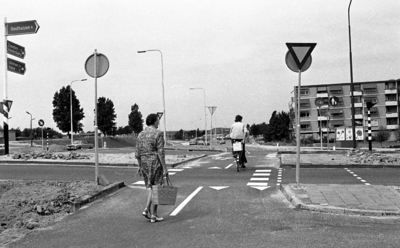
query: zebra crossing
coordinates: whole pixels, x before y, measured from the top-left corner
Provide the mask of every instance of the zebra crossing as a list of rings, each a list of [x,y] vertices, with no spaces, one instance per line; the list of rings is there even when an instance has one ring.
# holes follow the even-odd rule
[[[263,190],[269,187],[268,185],[270,174],[271,176],[271,169],[258,169],[252,174],[254,175],[250,178],[250,182],[247,183],[247,185],[260,190]]]

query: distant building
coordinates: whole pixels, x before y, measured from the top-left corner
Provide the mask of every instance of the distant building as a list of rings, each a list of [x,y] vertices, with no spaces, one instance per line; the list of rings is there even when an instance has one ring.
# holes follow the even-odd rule
[[[328,132],[332,135],[328,136],[333,139],[336,128],[352,128],[351,101],[351,96],[350,83],[342,83],[340,84],[332,84],[310,85],[301,86],[300,93],[300,130],[302,137],[312,135],[315,139],[319,138],[320,127],[322,127],[323,136],[326,136]],[[368,128],[366,101],[376,104],[370,109],[372,130],[373,134],[381,126],[391,131],[393,131],[399,128],[399,95],[400,81],[391,80],[381,81],[361,82],[353,83],[354,91],[355,125],[364,131],[364,136],[367,132]],[[291,101],[290,107],[295,110],[297,95],[297,85],[294,89],[294,96]],[[329,102],[333,96],[337,96],[338,102],[336,106],[332,106]],[[319,108],[314,101],[320,97],[323,101],[323,106]],[[293,132],[296,133],[296,120],[293,120]]]
[[[16,141],[16,131],[14,130],[9,130],[9,141]],[[4,144],[4,132],[2,127],[0,127],[0,143],[3,144]]]

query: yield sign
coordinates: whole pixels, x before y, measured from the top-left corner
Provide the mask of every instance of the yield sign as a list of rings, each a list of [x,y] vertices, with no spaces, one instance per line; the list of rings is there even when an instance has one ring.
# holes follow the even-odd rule
[[[5,100],[5,105],[7,106],[8,110],[9,113],[13,102],[14,101],[9,100]]]
[[[160,121],[163,115],[163,112],[157,112],[157,114]]]
[[[299,70],[301,70],[304,65],[311,54],[317,43],[286,43],[290,53],[295,61],[297,65]]]
[[[209,106],[208,108],[211,114],[212,116],[217,107],[215,106]]]

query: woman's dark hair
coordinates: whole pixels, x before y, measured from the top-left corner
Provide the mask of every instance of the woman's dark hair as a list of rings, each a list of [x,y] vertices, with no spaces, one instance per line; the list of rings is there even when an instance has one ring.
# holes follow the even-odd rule
[[[158,115],[156,114],[149,114],[146,119],[146,125],[149,126],[153,125],[158,119]]]
[[[235,117],[235,122],[239,122],[242,121],[242,116],[238,115]]]

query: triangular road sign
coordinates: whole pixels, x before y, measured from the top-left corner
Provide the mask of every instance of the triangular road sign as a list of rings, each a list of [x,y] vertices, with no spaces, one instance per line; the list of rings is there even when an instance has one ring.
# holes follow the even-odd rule
[[[163,112],[157,112],[157,115],[159,119],[160,121],[163,115]]]
[[[7,106],[8,110],[9,113],[13,102],[14,101],[9,100],[5,100],[5,105]]]
[[[224,189],[230,187],[228,186],[208,186],[213,189],[218,190]]]
[[[266,189],[271,187],[272,186],[261,187],[255,186],[251,186],[251,187],[259,190],[262,191]]]
[[[215,106],[209,106],[208,108],[211,114],[212,116],[217,107]]]
[[[295,61],[297,65],[299,70],[301,70],[304,65],[311,54],[317,43],[286,43],[290,53]]]

